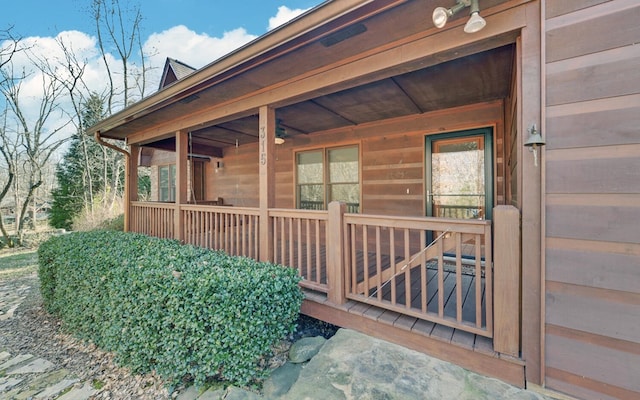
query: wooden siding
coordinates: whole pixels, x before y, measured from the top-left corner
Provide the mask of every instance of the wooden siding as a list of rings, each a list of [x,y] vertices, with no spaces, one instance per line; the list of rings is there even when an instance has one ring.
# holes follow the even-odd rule
[[[425,135],[489,126],[494,128],[494,141],[502,140],[504,107],[502,101],[489,102],[388,120],[341,129],[290,138],[282,145],[276,146],[276,208],[295,208],[295,170],[294,155],[297,150],[354,144],[360,145],[361,184],[361,213],[406,216],[425,216],[424,163]],[[214,163],[210,163],[207,172],[207,199],[223,198],[225,203],[245,207],[257,207],[259,198],[258,185],[258,146],[253,144],[225,149],[223,161],[224,167],[216,172]],[[496,185],[500,188],[496,198],[505,198],[504,185]],[[495,179],[504,182],[504,168],[499,168],[500,174]]]
[[[546,182],[545,381],[547,387],[587,399],[640,398],[640,382],[637,378],[640,364],[640,203],[640,55],[637,43],[640,36],[640,3],[635,0],[600,1],[596,0],[547,0],[546,5]]]

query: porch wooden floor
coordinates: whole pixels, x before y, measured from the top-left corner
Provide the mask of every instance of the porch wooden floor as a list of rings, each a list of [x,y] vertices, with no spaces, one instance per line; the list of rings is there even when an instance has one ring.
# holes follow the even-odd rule
[[[474,351],[478,351],[493,357],[499,355],[493,349],[492,339],[458,329],[456,329],[375,306],[352,300],[348,300],[344,305],[336,305],[328,302],[326,294],[310,290],[304,289],[305,296],[307,300],[344,311],[350,314],[357,315],[384,325],[392,326],[409,332],[415,334],[453,344]]]
[[[409,302],[411,310],[418,311],[422,310],[422,295],[424,290],[427,303],[427,312],[437,314],[439,310],[439,284],[437,264],[437,260],[431,260],[427,262],[426,275],[426,287],[422,287],[422,283],[420,268],[415,268],[409,273],[410,298]],[[281,263],[298,269],[304,278],[323,284],[327,284],[326,268],[317,268],[315,246],[310,247],[308,254],[305,245],[293,245],[293,265],[289,258]],[[462,291],[462,320],[471,324],[476,325],[476,277],[471,268],[471,273],[463,273],[461,277]],[[455,264],[446,261],[442,277],[443,283],[444,316],[455,320],[457,309]],[[407,301],[406,294],[407,286],[405,282],[406,276],[403,272],[386,282],[382,282],[381,298],[383,302],[405,308]],[[420,320],[418,326],[424,333],[431,334],[444,338],[451,336],[467,343],[476,342],[467,335],[463,331],[457,330],[449,332],[446,327]],[[367,269],[371,286],[375,284],[377,270],[375,253],[369,253],[367,260]],[[365,259],[362,251],[357,251],[355,261],[357,267],[356,280],[359,284],[363,282]],[[389,270],[391,263],[389,255],[382,255],[380,259],[381,271]],[[388,311],[382,318],[394,322],[401,314]],[[320,265],[326,266],[326,247],[320,246]],[[486,327],[486,313],[484,301],[481,305],[481,327]],[[354,312],[358,313],[365,305],[369,311],[371,306],[355,301]],[[376,301],[378,293],[374,286],[366,295]],[[485,278],[481,275],[481,298],[484,299],[485,283]],[[395,257],[395,264],[403,261],[403,257]],[[298,248],[303,256],[298,259]],[[408,323],[402,318],[399,323]],[[363,300],[366,294],[361,293]],[[391,298],[395,292],[395,299]],[[395,284],[395,290],[391,289]],[[308,260],[307,254],[311,256]]]

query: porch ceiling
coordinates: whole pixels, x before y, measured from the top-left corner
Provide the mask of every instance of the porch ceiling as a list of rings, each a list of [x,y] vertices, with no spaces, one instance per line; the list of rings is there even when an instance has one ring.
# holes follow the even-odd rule
[[[311,99],[277,109],[275,114],[286,131],[286,136],[290,137],[386,119],[504,98],[509,95],[514,48],[511,44],[491,50],[440,64],[427,68],[377,81],[349,89]],[[194,146],[201,144],[221,148],[233,145],[258,141],[258,115],[252,115],[191,132]]]

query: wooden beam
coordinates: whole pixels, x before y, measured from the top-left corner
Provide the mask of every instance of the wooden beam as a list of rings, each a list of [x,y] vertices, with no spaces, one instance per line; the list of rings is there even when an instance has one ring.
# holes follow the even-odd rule
[[[519,357],[520,344],[520,214],[517,208],[505,205],[501,205],[494,208],[493,215],[495,252],[494,250],[494,350],[500,353],[508,354],[515,357]]]
[[[329,216],[328,223],[327,248],[327,278],[329,289],[328,296],[329,300],[335,304],[343,304],[346,298],[344,260],[344,245],[345,241],[344,228],[344,222],[343,218],[346,211],[346,204],[341,202],[334,201],[330,203],[328,212]]]
[[[271,218],[269,218],[269,209],[275,207],[275,129],[276,125],[275,112],[274,108],[267,106],[261,106],[259,112],[259,156],[258,160],[259,166],[259,198],[260,220],[259,228],[260,234],[260,261],[273,261],[273,227]]]
[[[536,167],[532,152],[522,150],[522,144],[527,138],[529,128],[534,124],[541,126],[542,89],[541,84],[542,74],[541,67],[541,26],[540,3],[536,2],[526,5],[526,25],[522,30],[519,45],[520,89],[518,95],[518,102],[521,106],[518,120],[519,146],[522,156],[520,163],[522,182],[522,295],[522,357],[526,363],[526,380],[538,384],[542,384],[541,364],[542,360],[542,323],[541,318],[542,276],[541,264],[542,260],[541,223],[541,161]]]
[[[180,208],[182,204],[186,204],[188,200],[187,195],[187,181],[188,177],[187,173],[188,151],[188,134],[184,131],[179,131],[175,133],[176,137],[176,159],[175,196],[174,229],[174,233],[175,239],[182,241],[184,238],[184,218]]]
[[[125,178],[124,201],[124,231],[128,233],[131,229],[130,213],[131,215],[131,202],[138,200],[138,178],[137,171],[140,153],[140,147],[136,145],[130,145],[129,157],[125,157]]]

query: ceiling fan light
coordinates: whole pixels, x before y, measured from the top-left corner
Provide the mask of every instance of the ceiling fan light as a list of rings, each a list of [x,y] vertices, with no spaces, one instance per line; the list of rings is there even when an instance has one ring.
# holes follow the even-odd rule
[[[276,136],[275,139],[275,144],[277,145],[281,145],[285,143],[285,139],[281,137]]]
[[[471,15],[464,28],[464,32],[469,33],[474,33],[479,31],[486,26],[486,20],[480,16],[478,12],[473,12]]]

